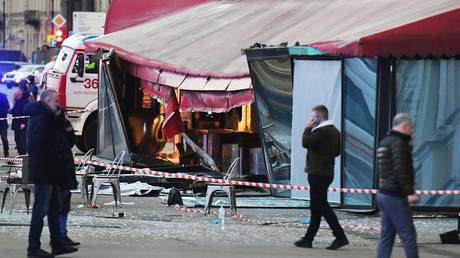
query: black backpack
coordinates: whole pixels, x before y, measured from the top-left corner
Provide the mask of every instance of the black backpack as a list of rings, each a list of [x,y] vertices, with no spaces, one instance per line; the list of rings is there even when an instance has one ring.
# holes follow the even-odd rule
[[[183,205],[183,202],[180,191],[178,189],[174,188],[172,188],[169,193],[168,200],[167,199],[167,204],[168,206],[177,205]]]

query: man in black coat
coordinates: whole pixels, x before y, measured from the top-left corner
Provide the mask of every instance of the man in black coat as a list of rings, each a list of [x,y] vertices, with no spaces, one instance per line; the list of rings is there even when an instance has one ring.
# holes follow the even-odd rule
[[[38,94],[38,86],[36,84],[35,80],[35,76],[33,75],[28,75],[26,81],[27,79],[29,91],[34,100],[37,100]]]
[[[379,179],[379,191],[377,195],[377,204],[380,210],[381,220],[381,233],[377,250],[377,258],[390,258],[396,234],[399,235],[405,251],[406,257],[411,258],[419,258],[417,246],[415,225],[414,226],[410,204],[415,204],[420,201],[414,190],[415,178],[415,174],[412,157],[412,139],[413,123],[410,117],[406,114],[400,113],[393,118],[393,127],[385,138],[380,143],[377,150],[377,167]]]
[[[22,80],[19,84],[19,90],[15,93],[15,97],[13,106],[10,112],[13,117],[20,117],[25,116],[24,109],[30,101],[30,93],[28,89],[26,80]],[[14,132],[14,136],[18,153],[20,155],[25,155],[27,152],[27,140],[26,136],[27,128],[27,118],[19,118],[14,120],[13,118],[11,128]]]
[[[9,146],[7,134],[8,134],[8,121],[6,120],[8,112],[10,108],[8,100],[6,94],[0,92],[0,136],[3,146],[3,152],[5,157],[9,157]]]
[[[35,185],[35,195],[29,236],[28,257],[53,257],[60,254],[71,253],[77,251],[78,249],[65,245],[60,238],[59,214],[61,211],[61,186],[66,178],[63,172],[66,168],[66,147],[62,135],[62,128],[59,124],[56,116],[58,109],[58,102],[56,90],[46,90],[42,92],[40,101],[32,103],[26,106],[25,113],[30,116],[27,134],[28,140],[29,164],[28,162],[29,178]],[[47,215],[51,242],[52,254],[41,249],[40,239],[43,227],[43,219]]]
[[[74,145],[76,140],[75,137],[74,130],[70,122],[66,117],[63,109],[59,108],[57,119],[58,124],[60,132],[61,132],[59,136],[63,144],[63,154],[65,159],[64,161],[65,167],[62,173],[64,173],[63,178],[61,185],[61,192],[62,204],[61,211],[59,217],[60,231],[60,235],[61,241],[67,245],[72,246],[76,246],[81,243],[71,240],[68,236],[67,231],[67,227],[68,217],[70,210],[71,194],[70,190],[77,189],[78,183],[76,179],[74,158],[71,150]]]
[[[332,250],[336,250],[344,246],[350,244],[340,224],[336,215],[328,203],[327,198],[328,189],[334,178],[334,172],[335,158],[340,155],[340,146],[341,138],[340,133],[330,120],[328,120],[328,110],[325,106],[321,105],[313,108],[312,118],[308,122],[302,138],[302,146],[308,150],[306,161],[306,165],[305,172],[308,173],[308,179],[310,187],[310,199],[311,221],[307,232],[303,238],[294,244],[299,247],[312,248],[312,243],[320,227],[321,217],[324,217],[332,230],[333,234],[336,238],[334,241],[327,249]]]

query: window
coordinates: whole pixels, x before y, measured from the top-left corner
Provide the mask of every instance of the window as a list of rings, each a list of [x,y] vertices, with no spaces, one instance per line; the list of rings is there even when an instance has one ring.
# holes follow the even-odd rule
[[[415,122],[414,135],[414,147],[413,151],[414,165],[416,172],[416,189],[442,189],[451,190],[460,188],[460,139],[460,59],[428,59],[426,60],[402,60],[397,63],[396,70],[396,100],[397,112],[405,112],[411,115]],[[451,195],[423,195],[420,205],[425,206],[460,206],[460,197]]]
[[[43,72],[43,67],[39,67],[35,69],[34,72],[34,73],[39,74]]]
[[[66,73],[67,69],[72,58],[74,52],[72,49],[65,47],[63,47],[59,53],[53,66],[53,69],[60,73]]]
[[[88,55],[88,53],[85,57],[85,73],[92,74],[97,74],[98,72],[98,60],[94,60],[94,55]]]
[[[31,72],[33,71],[35,67],[32,65],[25,65],[27,66],[23,66],[16,71],[18,72]]]
[[[74,65],[72,69],[72,73],[73,73],[77,74],[79,69],[80,69],[81,66],[80,61],[81,60],[83,60],[84,54],[82,53],[78,53],[75,59]]]
[[[344,188],[361,188],[370,189],[373,187],[374,175],[374,146],[376,107],[376,79],[377,63],[376,59],[366,58],[347,58],[344,63],[345,67],[344,74],[344,114],[343,133],[344,141],[343,154],[344,168],[342,184]],[[347,193],[343,194],[343,205],[356,206],[372,206],[372,200],[371,195]]]
[[[256,103],[258,112],[263,143],[270,181],[274,183],[290,183],[291,143],[292,103],[292,88],[291,67],[290,58],[286,58],[272,59],[249,62],[249,67],[253,75],[254,90],[256,97]],[[289,190],[276,190],[274,194],[290,197],[291,194]]]

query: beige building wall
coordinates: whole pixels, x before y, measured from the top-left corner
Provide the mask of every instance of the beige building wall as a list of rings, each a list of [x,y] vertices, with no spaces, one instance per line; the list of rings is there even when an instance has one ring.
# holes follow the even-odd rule
[[[22,50],[29,60],[31,60],[33,52],[38,50],[43,45],[47,43],[47,35],[52,33],[51,18],[51,6],[52,0],[5,0],[0,0],[0,8],[2,8],[3,1],[5,1],[6,5],[5,11],[6,15],[5,30],[6,28],[6,48]],[[67,2],[73,0],[54,0],[54,15],[61,13],[67,19],[66,15],[62,11],[66,6]],[[106,12],[110,4],[111,0],[94,0],[94,10],[99,11]],[[32,15],[31,16],[36,18],[37,27],[31,24],[26,24],[25,14],[29,11]],[[0,33],[0,39],[2,39],[2,33]]]

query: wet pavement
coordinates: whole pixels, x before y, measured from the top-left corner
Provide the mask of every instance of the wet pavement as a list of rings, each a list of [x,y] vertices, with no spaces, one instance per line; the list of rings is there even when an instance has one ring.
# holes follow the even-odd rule
[[[212,224],[217,215],[204,216],[199,213],[182,211],[162,204],[159,197],[123,197],[123,208],[114,208],[113,197],[101,196],[97,203],[103,206],[98,209],[90,209],[82,207],[78,194],[74,194],[69,225],[69,235],[74,239],[83,242],[80,252],[66,257],[220,257],[303,257],[373,257],[379,232],[371,229],[379,225],[378,216],[359,215],[345,212],[338,212],[341,222],[347,227],[346,231],[350,239],[351,245],[338,252],[323,250],[333,239],[330,230],[322,228],[314,242],[314,250],[300,249],[293,246],[293,242],[304,234],[307,226],[299,223],[301,219],[308,216],[309,211],[305,209],[239,209],[243,219],[255,221],[251,222],[236,221],[230,217],[226,219],[224,231],[219,225]],[[22,194],[20,194],[13,214],[4,213],[0,215],[0,257],[24,257],[30,216],[26,214],[25,206]],[[440,244],[438,234],[455,228],[456,223],[455,219],[442,218],[416,219],[416,225],[419,235],[421,257],[460,257],[460,246]],[[258,225],[253,222],[268,220],[282,224]],[[399,241],[395,250],[395,257],[403,257]],[[121,218],[113,218],[112,213],[123,212],[125,216]],[[42,243],[48,243],[48,231],[45,229]],[[2,255],[8,252],[8,256]]]

